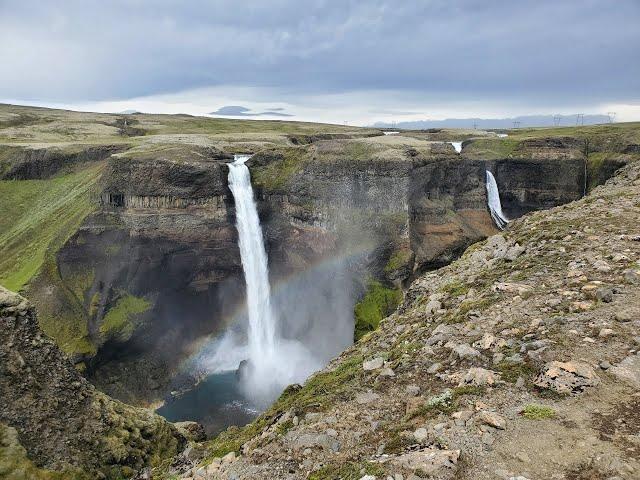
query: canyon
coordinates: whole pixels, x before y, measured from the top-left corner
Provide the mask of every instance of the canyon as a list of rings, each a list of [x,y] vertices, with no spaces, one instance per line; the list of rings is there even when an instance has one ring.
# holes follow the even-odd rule
[[[506,218],[515,219],[518,246],[527,244],[526,218],[543,220],[544,210],[589,199],[589,193],[626,165],[635,165],[639,129],[635,124],[564,129],[510,130],[506,138],[489,131],[411,131],[385,136],[381,130],[287,122],[247,122],[183,116],[90,114],[0,105],[0,202],[3,210],[13,212],[0,225],[0,284],[27,296],[37,312],[39,326],[64,353],[66,375],[89,388],[118,400],[140,406],[156,406],[192,388],[212,370],[205,355],[222,333],[244,320],[245,284],[236,228],[236,206],[226,178],[235,154],[251,154],[248,162],[268,260],[275,307],[288,334],[331,359],[343,353],[329,369],[388,350],[402,332],[390,334],[390,320],[380,321],[426,307],[434,318],[460,310],[477,311],[489,305],[460,306],[452,287],[449,299],[430,297],[436,290],[430,282],[444,287],[455,280],[430,277],[461,257],[467,248],[499,233],[487,206],[486,171],[493,172]],[[285,391],[295,402],[283,408],[283,399],[253,424],[268,430],[303,417],[308,405],[300,403],[312,385]],[[9,413],[0,419],[15,430],[28,455],[38,457],[40,466],[57,467]],[[232,463],[251,478],[260,478],[259,452],[247,463]],[[167,457],[175,457],[188,435],[174,432]],[[120,462],[133,470],[152,463],[146,459],[142,463]],[[34,324],[34,309],[24,307],[21,314]],[[188,459],[173,469],[181,473],[194,463]],[[394,359],[384,358],[385,365],[400,374]],[[245,444],[253,439],[246,428],[240,437]],[[241,452],[235,445],[217,453]],[[160,429],[174,428],[155,417]],[[463,142],[459,154],[449,142]],[[411,334],[426,339],[432,331]]]

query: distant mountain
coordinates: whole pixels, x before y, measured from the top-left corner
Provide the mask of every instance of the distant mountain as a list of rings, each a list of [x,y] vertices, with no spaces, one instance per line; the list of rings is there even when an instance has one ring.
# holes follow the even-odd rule
[[[141,112],[131,109],[127,109],[129,110],[124,110],[117,113],[119,114],[136,114],[141,113]]]
[[[373,126],[377,128],[415,129],[438,128],[468,128],[491,129],[501,129],[519,127],[541,127],[558,125],[563,126],[588,125],[605,123],[609,122],[609,116],[599,114],[585,115],[578,118],[577,114],[556,116],[552,115],[537,115],[521,116],[510,118],[495,119],[469,118],[456,119],[407,121],[394,123],[380,122],[376,122]]]

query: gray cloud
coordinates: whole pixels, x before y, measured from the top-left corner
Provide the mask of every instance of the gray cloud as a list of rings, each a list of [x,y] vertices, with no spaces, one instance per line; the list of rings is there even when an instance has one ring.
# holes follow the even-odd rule
[[[60,0],[54,3],[32,0],[0,0],[0,97],[57,101],[104,100],[181,91],[201,87],[225,85],[275,89],[298,96],[371,90],[387,90],[443,100],[500,100],[535,106],[541,101],[560,106],[604,102],[631,102],[640,100],[640,3],[636,0],[583,0],[516,2],[493,0],[433,1],[387,0],[329,2],[308,0],[302,9],[298,1],[242,2],[231,0],[177,2],[169,0],[109,1]]]
[[[290,117],[293,115],[283,112],[284,108],[273,108],[267,111],[261,112],[252,112],[249,108],[241,106],[223,106],[217,110],[209,113],[210,115],[221,116],[239,116],[246,117],[267,116]]]

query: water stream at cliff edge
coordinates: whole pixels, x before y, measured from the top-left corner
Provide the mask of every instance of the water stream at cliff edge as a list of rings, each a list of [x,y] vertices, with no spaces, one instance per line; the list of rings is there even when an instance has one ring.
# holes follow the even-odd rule
[[[499,195],[499,192],[496,181],[492,173],[487,170],[486,173],[486,184],[488,204],[491,216],[495,223],[501,230],[505,228],[509,221],[502,211],[501,203]]]

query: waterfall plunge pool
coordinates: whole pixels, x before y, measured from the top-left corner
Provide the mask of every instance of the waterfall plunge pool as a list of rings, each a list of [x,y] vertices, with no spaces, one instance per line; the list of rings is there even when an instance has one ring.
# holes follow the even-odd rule
[[[212,373],[192,389],[181,395],[167,400],[156,412],[171,422],[188,421],[195,421],[201,424],[209,437],[216,435],[230,426],[243,426],[252,421],[261,411],[246,400],[242,393],[236,371]]]

